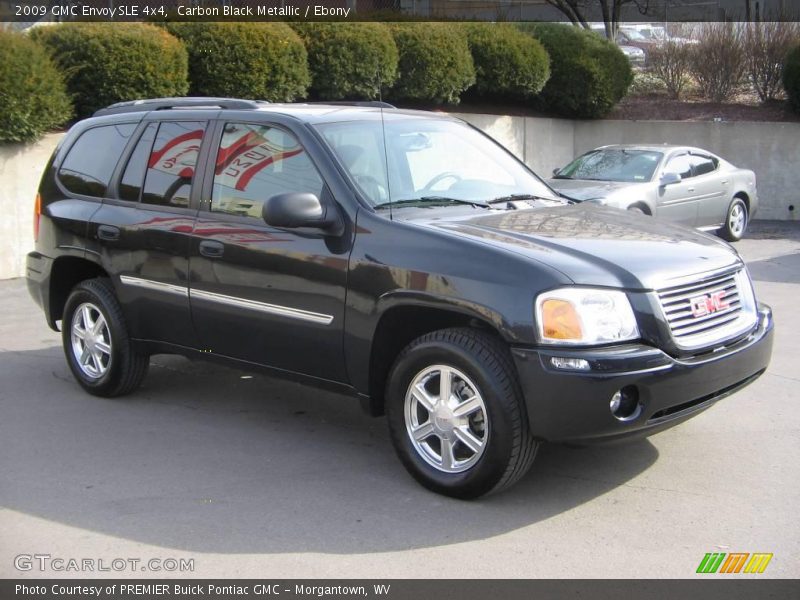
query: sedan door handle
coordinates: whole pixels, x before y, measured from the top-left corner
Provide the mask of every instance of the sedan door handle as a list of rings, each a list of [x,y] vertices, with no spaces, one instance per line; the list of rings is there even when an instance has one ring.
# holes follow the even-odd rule
[[[97,235],[99,239],[107,241],[118,241],[120,237],[121,232],[119,228],[114,226],[106,225],[100,225],[97,231]]]
[[[695,192],[695,188],[688,188],[687,192],[691,193]]]
[[[208,240],[200,241],[199,248],[200,255],[210,258],[218,258],[223,256],[224,252],[224,244],[218,241]]]

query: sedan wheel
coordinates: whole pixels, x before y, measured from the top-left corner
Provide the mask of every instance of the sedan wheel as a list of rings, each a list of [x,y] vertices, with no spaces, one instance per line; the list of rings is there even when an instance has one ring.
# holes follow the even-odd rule
[[[734,198],[728,210],[725,225],[719,232],[724,239],[731,242],[739,241],[742,237],[746,229],[748,222],[747,208],[744,202],[741,198]]]

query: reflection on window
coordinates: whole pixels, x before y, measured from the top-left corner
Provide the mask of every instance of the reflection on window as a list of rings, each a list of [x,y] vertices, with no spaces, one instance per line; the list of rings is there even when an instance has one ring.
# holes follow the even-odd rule
[[[72,193],[95,197],[105,197],[107,187],[115,167],[129,139],[137,125],[125,123],[92,128],[83,133],[69,151],[58,172],[58,177],[62,184]]]
[[[211,211],[261,218],[263,205],[266,200],[274,195],[291,192],[306,192],[321,196],[323,182],[307,154],[292,135],[278,128],[249,124],[227,124],[222,138],[215,165],[215,173],[211,207]]]
[[[192,182],[205,126],[205,122],[162,122],[159,127],[154,146],[149,158],[142,198],[142,203],[182,207],[188,207]]]
[[[669,162],[666,171],[676,173],[680,175],[682,179],[692,178],[691,163],[689,155],[683,155],[672,158]]]
[[[639,183],[650,181],[663,155],[659,152],[639,150],[624,148],[626,149],[609,149],[592,151],[580,157],[562,169],[556,176],[558,178]]]
[[[158,127],[158,123],[150,123],[145,130],[139,140],[128,162],[119,186],[119,195],[121,199],[131,201],[138,202],[140,199],[141,190],[155,137],[155,134]]]

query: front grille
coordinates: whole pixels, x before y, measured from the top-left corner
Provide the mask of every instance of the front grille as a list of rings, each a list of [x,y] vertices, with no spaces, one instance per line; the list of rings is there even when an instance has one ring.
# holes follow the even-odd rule
[[[684,348],[695,348],[726,340],[748,329],[755,321],[755,307],[749,280],[743,271],[739,271],[704,279],[698,282],[662,289],[657,292],[659,302],[669,325],[673,339],[678,346]]]

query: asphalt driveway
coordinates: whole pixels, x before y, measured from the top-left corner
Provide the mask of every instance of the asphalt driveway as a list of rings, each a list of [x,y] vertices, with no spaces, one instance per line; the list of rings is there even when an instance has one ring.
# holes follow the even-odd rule
[[[543,448],[530,474],[510,491],[475,502],[461,502],[437,496],[416,485],[394,457],[384,420],[365,417],[354,400],[259,376],[176,357],[156,356],[143,388],[130,398],[107,400],[83,394],[68,372],[57,335],[48,329],[20,279],[0,283],[0,577],[39,576],[358,577],[691,577],[706,552],[770,552],[775,555],[762,577],[800,577],[800,312],[800,224],[758,223],[737,247],[749,264],[759,299],[774,306],[777,331],[773,362],[762,379],[685,424],[641,442],[588,449],[555,446]],[[20,554],[82,559],[194,559],[194,572],[91,572],[17,571],[13,560]]]

